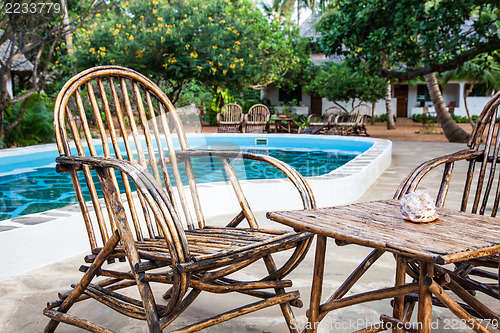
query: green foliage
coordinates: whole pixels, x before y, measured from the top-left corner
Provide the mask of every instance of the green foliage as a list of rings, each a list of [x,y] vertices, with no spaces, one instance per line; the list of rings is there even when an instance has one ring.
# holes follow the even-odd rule
[[[222,0],[198,0],[184,1],[170,5],[169,2],[153,0],[135,0],[129,4],[126,2],[99,18],[86,29],[81,29],[75,37],[77,66],[81,68],[86,68],[96,65],[109,64],[122,65],[133,68],[147,75],[157,82],[165,85],[167,94],[176,102],[188,82],[194,80],[207,86],[235,89],[253,85],[264,85],[272,82],[282,85],[289,73],[301,69],[304,63],[308,61],[307,51],[296,46],[301,44],[298,32],[288,25],[283,26],[268,22],[262,13],[248,0],[229,2]]]
[[[387,115],[385,112],[384,114],[378,115],[375,116],[375,121],[378,122],[387,122]],[[394,120],[396,120],[396,115],[393,115]]]
[[[34,93],[30,98],[25,112],[20,123],[4,136],[3,147],[21,146],[25,146],[43,143],[54,142],[53,122],[53,99],[44,94]],[[5,110],[4,126],[11,123],[15,119],[21,108],[23,102],[18,103],[10,106]]]
[[[318,94],[333,101],[348,101],[352,99],[359,99],[365,102],[374,102],[384,97],[386,93],[386,81],[375,76],[353,71],[343,64],[329,63],[323,66],[317,66],[312,68],[313,74],[311,74],[312,79],[308,84],[304,86],[304,91],[311,94]]]
[[[343,54],[352,68],[366,67],[371,73],[386,77],[410,79],[427,73],[417,71],[427,68],[428,72],[439,72],[456,67],[467,58],[463,58],[464,53],[475,55],[498,48],[500,42],[499,31],[500,27],[499,12],[499,2],[495,0],[423,0],[380,1],[376,0],[345,0],[338,3],[338,9],[323,20],[318,30],[322,33],[320,40],[323,50],[328,54]],[[471,28],[461,29],[465,24],[469,24]],[[394,72],[386,72],[392,68]],[[471,21],[475,16],[479,18]]]

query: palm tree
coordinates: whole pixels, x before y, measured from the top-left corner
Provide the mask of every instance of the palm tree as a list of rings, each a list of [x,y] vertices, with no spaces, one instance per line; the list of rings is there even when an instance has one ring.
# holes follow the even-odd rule
[[[465,143],[469,141],[470,134],[463,130],[454,120],[448,111],[444,102],[438,83],[435,73],[431,73],[424,76],[426,84],[440,124],[447,139],[451,142],[456,142]]]
[[[461,67],[444,73],[442,79],[444,84],[453,79],[463,79],[469,81],[469,86],[464,93],[464,105],[470,123],[474,127],[474,123],[470,115],[467,102],[467,98],[470,94],[476,84],[483,84],[487,89],[500,90],[500,64],[496,62],[492,56],[488,55],[481,55],[463,64]]]

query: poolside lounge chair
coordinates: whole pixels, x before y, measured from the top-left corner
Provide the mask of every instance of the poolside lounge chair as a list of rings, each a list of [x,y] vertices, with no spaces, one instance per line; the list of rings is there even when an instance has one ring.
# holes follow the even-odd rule
[[[363,134],[369,136],[366,130],[365,122],[367,117],[371,115],[371,109],[368,105],[364,104],[358,104],[351,112],[344,116],[340,116],[336,118],[333,124],[334,129],[338,134],[345,135],[359,135]]]
[[[325,133],[329,132],[336,117],[343,113],[343,110],[337,107],[331,107],[327,109],[322,115],[314,114],[309,115],[307,119],[308,128],[300,133],[307,133],[316,134]]]
[[[261,133],[265,132],[268,126],[270,118],[270,112],[267,106],[260,104],[256,104],[251,107],[248,112],[245,116],[245,133]]]
[[[96,332],[110,332],[102,326],[67,313],[76,301],[99,302],[125,316],[146,321],[149,332],[159,332],[175,320],[195,299],[202,291],[222,295],[240,293],[256,298],[256,302],[219,314],[216,302],[207,312],[213,316],[176,332],[194,332],[244,314],[278,304],[291,332],[298,332],[291,306],[301,306],[298,291],[286,292],[292,281],[283,279],[303,259],[312,239],[309,233],[260,228],[237,179],[231,160],[241,158],[265,162],[285,173],[297,189],[304,208],[315,208],[315,203],[310,188],[301,175],[285,163],[267,156],[229,151],[199,151],[190,149],[179,118],[167,96],[149,79],[133,70],[116,66],[102,66],[87,70],[70,79],[63,87],[55,102],[54,125],[59,153],[57,171],[70,173],[86,227],[91,249],[85,261],[91,265],[80,267],[84,277],[70,291],[59,293],[60,299],[49,303],[43,313],[51,319],[44,332],[53,332],[60,322]],[[206,156],[221,160],[240,207],[234,218],[221,226],[206,225],[193,172],[192,157]],[[268,272],[247,282],[245,276],[258,276],[260,271],[253,264],[263,262]],[[271,254],[292,249],[284,254],[285,260],[277,267]],[[74,123],[75,114],[82,118],[84,131],[78,131]],[[102,266],[104,262],[112,263],[116,260],[129,262],[121,265]],[[248,267],[251,273],[228,276]],[[84,188],[88,188],[91,202],[85,202]],[[164,293],[162,302],[158,302],[155,292]],[[105,199],[97,198],[100,190]],[[186,175],[188,186],[182,175]]]
[[[435,158],[423,163],[414,169],[402,182],[394,196],[398,201],[405,194],[419,189],[420,183],[425,180],[428,174],[439,172],[442,176],[441,183],[434,184],[424,183],[425,191],[436,194],[436,207],[443,207],[449,190],[463,193],[460,205],[456,207],[447,204],[446,208],[478,214],[477,219],[469,221],[472,229],[476,223],[481,223],[481,215],[497,216],[500,203],[498,163],[499,159],[500,137],[498,117],[498,110],[500,103],[500,92],[497,92],[485,106],[476,123],[466,148],[451,154]],[[500,300],[499,291],[499,254],[466,262],[453,270],[448,267],[441,267],[439,273],[447,273],[453,281],[445,285],[465,302],[471,311],[475,311],[475,316],[492,320],[498,320],[500,313],[493,314],[486,310],[472,294],[479,292]],[[461,165],[468,171],[464,174],[452,172],[457,165]],[[415,277],[419,268],[412,264],[407,271]]]
[[[217,114],[218,132],[239,132],[241,128],[243,121],[243,115],[242,108],[238,104],[232,103],[228,103],[222,107],[221,112]]]

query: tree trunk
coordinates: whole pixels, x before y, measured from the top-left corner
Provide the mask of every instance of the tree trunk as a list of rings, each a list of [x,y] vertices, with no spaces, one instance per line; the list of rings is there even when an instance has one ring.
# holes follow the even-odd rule
[[[463,99],[464,99],[464,105],[466,112],[467,116],[472,127],[474,127],[474,122],[471,117],[470,114],[468,107],[467,100],[468,97],[472,91],[474,86],[474,82],[472,82],[467,90],[465,91]]]
[[[392,111],[392,99],[391,84],[388,80],[387,85],[387,91],[385,99],[386,108],[387,120],[387,130],[391,130],[396,128]]]
[[[469,139],[470,134],[466,132],[460,127],[456,123],[448,111],[445,104],[440,91],[435,73],[431,73],[426,75],[425,76],[425,81],[435,110],[440,124],[447,139],[451,142],[467,143]]]
[[[73,55],[74,51],[73,49],[72,36],[70,29],[70,23],[67,5],[67,1],[65,0],[61,0],[62,15],[63,19],[64,28],[64,32],[68,54]]]

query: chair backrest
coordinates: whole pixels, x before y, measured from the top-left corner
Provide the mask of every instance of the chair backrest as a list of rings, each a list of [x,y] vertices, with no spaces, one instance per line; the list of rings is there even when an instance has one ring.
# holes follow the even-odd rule
[[[326,117],[341,115],[345,111],[338,107],[329,107],[324,111],[323,116]]]
[[[270,116],[270,112],[267,106],[262,104],[254,104],[249,110],[247,116],[247,120],[253,122],[265,122],[269,121]]]
[[[356,122],[358,124],[362,124],[364,123],[366,118],[372,115],[371,108],[366,104],[362,103],[358,105],[357,105],[352,112],[355,116],[355,120],[352,122]]]
[[[190,229],[204,227],[204,222],[190,159],[178,160],[175,150],[188,150],[189,146],[178,115],[168,98],[154,83],[142,75],[132,70],[116,66],[102,66],[87,70],[70,79],[61,90],[56,100],[54,114],[54,128],[60,155],[97,156],[128,160],[137,162],[149,171],[159,184],[163,183],[170,202],[170,215],[165,218],[175,220],[176,224],[185,225]],[[107,241],[114,229],[111,208],[99,199],[100,183],[93,180],[96,174],[85,165],[82,170],[73,169],[69,170],[85,221],[92,249]],[[109,171],[113,182],[119,189],[128,220],[138,240],[162,236],[157,220],[157,216],[148,205],[140,192],[134,193],[135,185],[122,172]],[[93,212],[87,207],[85,200],[92,200]],[[189,191],[184,190],[183,184],[189,184]],[[80,128],[75,120],[78,116],[81,123]],[[72,148],[73,140],[76,148]]]
[[[444,205],[450,186],[454,185],[463,184],[462,198],[459,207],[454,207],[461,210],[479,214],[497,215],[500,199],[500,174],[497,165],[500,160],[499,152],[500,146],[500,126],[498,120],[498,110],[500,103],[500,92],[497,92],[486,105],[480,115],[474,127],[466,150],[429,161],[414,170],[400,186],[395,196],[397,200],[404,194],[415,189],[425,175],[435,166],[439,164],[444,164],[443,177],[437,195],[436,204],[439,208]],[[455,162],[460,160],[467,164],[465,176],[460,182],[452,173]]]
[[[241,122],[242,118],[242,109],[240,105],[233,103],[228,103],[223,106],[221,110],[221,120],[225,122],[231,122],[236,123]]]

